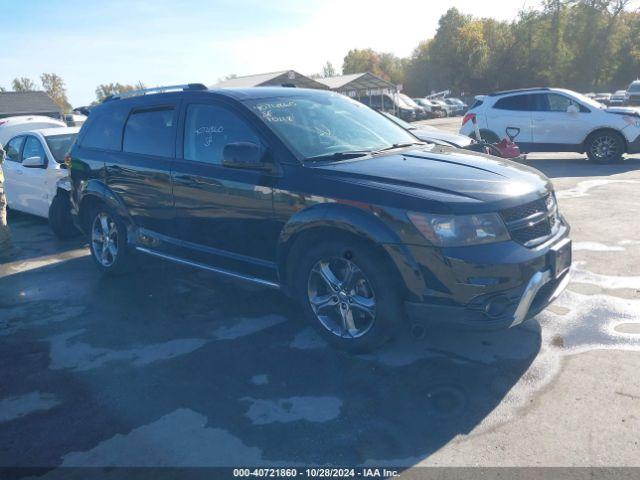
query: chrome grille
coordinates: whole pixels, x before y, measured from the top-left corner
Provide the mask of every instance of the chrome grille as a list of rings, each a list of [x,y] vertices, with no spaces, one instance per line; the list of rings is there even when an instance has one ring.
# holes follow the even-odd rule
[[[544,197],[520,206],[512,207],[504,210],[500,212],[503,219],[513,239],[518,242],[528,247],[534,246],[543,242],[551,236],[557,226],[556,215],[557,207],[553,193],[549,193]]]

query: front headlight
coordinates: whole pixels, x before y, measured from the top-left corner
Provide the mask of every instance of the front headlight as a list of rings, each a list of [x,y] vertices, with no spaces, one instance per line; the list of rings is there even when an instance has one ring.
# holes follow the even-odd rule
[[[440,215],[411,212],[406,214],[412,223],[424,237],[436,246],[451,247],[491,243],[509,240],[510,236],[503,221],[497,213],[490,213],[471,215]]]

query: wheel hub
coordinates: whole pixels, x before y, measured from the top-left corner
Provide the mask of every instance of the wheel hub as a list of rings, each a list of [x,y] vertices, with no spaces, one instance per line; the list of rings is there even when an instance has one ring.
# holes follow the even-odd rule
[[[352,260],[344,258],[332,258],[318,261],[311,270],[308,281],[308,299],[317,319],[328,331],[341,338],[357,338],[367,333],[372,327],[375,321],[375,298],[371,284],[360,269]]]

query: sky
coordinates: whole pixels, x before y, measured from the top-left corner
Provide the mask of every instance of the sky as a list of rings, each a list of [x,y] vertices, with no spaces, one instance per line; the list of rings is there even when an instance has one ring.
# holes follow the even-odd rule
[[[142,0],[138,1],[114,0],[1,0],[3,27],[0,31],[0,86],[10,89],[14,77],[29,77],[39,85],[39,75],[44,72],[55,72],[65,80],[69,100],[73,106],[85,105],[94,100],[96,86],[103,83],[135,84],[140,81],[149,86],[200,82],[210,86],[228,74],[244,75],[292,69],[307,75],[320,72],[324,63],[330,60],[339,71],[344,57],[351,48],[368,48],[408,57],[419,42],[435,35],[439,17],[453,5],[464,13],[504,20],[514,20],[519,10],[539,6],[539,0],[494,1],[468,0],[396,0],[392,2],[349,0]]]

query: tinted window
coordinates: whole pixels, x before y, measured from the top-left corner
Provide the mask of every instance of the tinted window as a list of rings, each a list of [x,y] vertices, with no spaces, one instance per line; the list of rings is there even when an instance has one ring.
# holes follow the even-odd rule
[[[498,100],[494,106],[494,108],[498,109],[509,110],[522,111],[526,111],[530,110],[529,101],[529,95],[516,95],[514,96],[506,97]]]
[[[483,100],[477,99],[476,99],[473,104],[469,107],[469,110],[471,110],[480,106],[483,104]]]
[[[123,145],[123,151],[133,153],[167,157],[172,157],[174,150],[174,109],[162,108],[164,109],[156,109],[136,111],[132,112],[127,121],[124,132]]]
[[[75,133],[68,134],[47,136],[46,139],[47,144],[54,158],[58,163],[62,163],[64,161],[64,157],[69,151],[71,147],[77,136],[77,134]]]
[[[235,114],[227,109],[212,105],[189,105],[186,113],[184,137],[184,159],[217,164],[221,163],[223,149],[226,144],[236,142],[251,142],[257,144],[261,143],[256,135],[246,123]]]
[[[22,161],[27,158],[34,157],[38,157],[44,160],[46,160],[45,152],[40,142],[36,137],[28,136],[25,143],[22,154]]]
[[[115,106],[94,108],[89,119],[83,126],[83,132],[86,128],[86,134],[84,132],[81,144],[85,147],[109,150],[120,150],[122,139],[122,128],[128,111],[122,103]]]
[[[6,146],[6,159],[10,161],[20,162],[20,150],[26,137],[22,136],[12,139]]]

